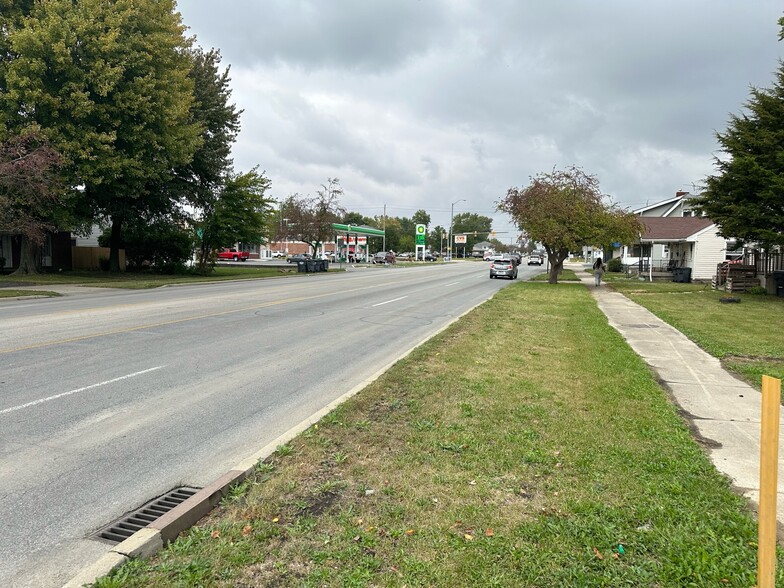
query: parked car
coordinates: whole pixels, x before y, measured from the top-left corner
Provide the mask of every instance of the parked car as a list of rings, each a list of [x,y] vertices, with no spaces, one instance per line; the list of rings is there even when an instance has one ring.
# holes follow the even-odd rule
[[[235,248],[222,248],[217,254],[217,259],[222,260],[226,260],[241,261],[245,262],[249,257],[249,252],[245,251],[240,251]]]
[[[540,267],[543,263],[543,258],[538,254],[530,254],[527,263],[530,267],[530,265],[540,265]]]
[[[286,253],[281,251],[273,251],[271,255],[274,258],[281,258],[286,257]]]
[[[300,261],[312,260],[312,256],[306,253],[304,254],[296,254],[290,255],[287,259],[287,263],[297,263]]]
[[[425,252],[424,256],[424,260],[427,261],[437,261],[438,259],[439,254],[435,252]]]
[[[395,264],[395,255],[393,252],[379,251],[374,256],[371,263],[378,264]]]
[[[518,275],[518,270],[517,265],[511,257],[503,257],[502,259],[490,261],[490,278],[507,277],[510,279],[517,279]]]
[[[486,250],[483,254],[483,261],[490,261],[493,256],[495,255],[494,251],[490,250]]]

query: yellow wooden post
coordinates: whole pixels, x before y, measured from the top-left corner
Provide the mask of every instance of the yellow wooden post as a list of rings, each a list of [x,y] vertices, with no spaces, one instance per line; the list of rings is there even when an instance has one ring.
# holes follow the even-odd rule
[[[758,588],[775,588],[776,554],[776,533],[778,458],[780,401],[781,391],[781,380],[767,376],[762,376],[762,404],[760,448],[760,485],[758,531]]]

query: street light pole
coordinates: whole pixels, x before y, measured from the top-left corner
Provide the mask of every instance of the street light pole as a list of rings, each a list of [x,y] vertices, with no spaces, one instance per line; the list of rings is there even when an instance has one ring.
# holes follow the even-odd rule
[[[447,251],[449,260],[451,261],[452,257],[453,226],[454,207],[457,203],[467,201],[464,199],[460,199],[452,203],[451,207],[451,211],[449,233],[449,237],[447,247]]]

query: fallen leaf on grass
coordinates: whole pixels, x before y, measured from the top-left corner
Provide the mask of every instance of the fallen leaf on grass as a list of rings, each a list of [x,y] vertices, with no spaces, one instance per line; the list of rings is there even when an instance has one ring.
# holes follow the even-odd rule
[[[603,560],[603,556],[599,550],[595,547],[593,547],[593,550],[596,556],[599,560]]]
[[[245,536],[249,535],[252,531],[252,527],[251,525],[247,525],[243,527],[242,531],[242,535]]]
[[[272,519],[272,522],[275,523],[279,522],[279,518],[277,517],[276,517]]]
[[[487,530],[486,528],[485,535],[487,537],[492,537],[494,536],[494,532],[492,528],[488,528]]]
[[[220,536],[220,532],[219,530],[215,530],[210,533],[211,538],[219,538]]]
[[[410,536],[416,533],[415,532],[413,529],[408,529],[405,533],[406,535]]]

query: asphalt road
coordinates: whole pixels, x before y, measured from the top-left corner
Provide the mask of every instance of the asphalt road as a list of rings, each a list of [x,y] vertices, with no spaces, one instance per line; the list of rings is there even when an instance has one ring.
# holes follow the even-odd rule
[[[363,381],[468,310],[487,299],[511,281],[489,279],[486,262],[459,262],[410,268],[373,267],[339,274],[303,274],[284,279],[215,283],[140,291],[87,289],[63,298],[0,302],[0,521],[0,586],[47,588],[60,586],[84,566],[106,552],[109,544],[90,538],[95,531],[151,499],[177,486],[204,486],[243,459]],[[520,279],[543,271],[521,265]]]

